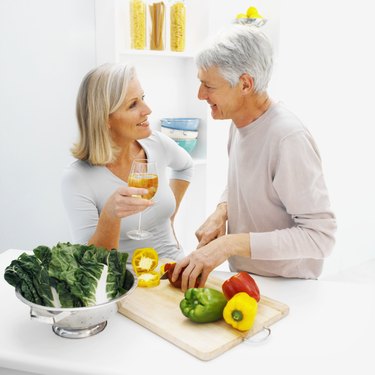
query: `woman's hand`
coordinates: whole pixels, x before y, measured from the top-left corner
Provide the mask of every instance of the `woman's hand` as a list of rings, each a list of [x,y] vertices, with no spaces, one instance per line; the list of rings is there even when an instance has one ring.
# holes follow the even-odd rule
[[[118,248],[119,244],[120,232],[121,218],[126,217],[144,210],[149,206],[154,205],[152,201],[137,197],[148,193],[148,189],[137,188],[122,186],[117,189],[107,200],[100,215],[98,223],[95,231],[91,238],[89,239],[88,244],[92,244],[110,249],[114,248]]]
[[[199,242],[197,248],[204,246],[215,239],[225,235],[226,231],[227,211],[227,207],[226,203],[221,203],[223,204],[218,205],[214,213],[210,215],[207,219],[198,229],[195,234]]]
[[[152,200],[143,199],[139,197],[148,193],[147,189],[122,186],[117,189],[109,198],[106,203],[103,209],[106,212],[107,216],[111,217],[114,219],[120,219],[134,214],[144,210],[153,204]]]

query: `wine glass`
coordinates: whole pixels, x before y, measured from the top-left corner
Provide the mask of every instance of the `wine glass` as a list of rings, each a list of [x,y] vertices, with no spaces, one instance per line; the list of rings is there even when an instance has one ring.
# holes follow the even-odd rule
[[[128,179],[128,186],[130,187],[143,188],[148,189],[148,193],[142,196],[137,196],[146,199],[152,199],[156,192],[158,187],[158,176],[157,172],[156,163],[145,159],[135,159],[132,164]],[[142,212],[139,213],[138,229],[131,230],[127,233],[128,237],[135,240],[139,240],[146,239],[152,237],[152,233],[141,229]]]

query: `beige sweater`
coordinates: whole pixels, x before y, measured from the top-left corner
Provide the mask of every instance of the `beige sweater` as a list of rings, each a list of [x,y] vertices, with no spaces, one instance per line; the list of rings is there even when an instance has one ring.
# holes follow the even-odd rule
[[[322,273],[323,259],[331,253],[335,242],[336,220],[331,208],[328,193],[323,175],[320,156],[316,145],[310,133],[295,116],[280,103],[274,103],[260,118],[245,127],[238,129],[232,124],[230,131],[228,147],[229,156],[227,188],[221,199],[228,203],[228,233],[250,233],[251,258],[235,256],[228,259],[232,271],[242,270],[261,275],[306,278],[316,278]]]

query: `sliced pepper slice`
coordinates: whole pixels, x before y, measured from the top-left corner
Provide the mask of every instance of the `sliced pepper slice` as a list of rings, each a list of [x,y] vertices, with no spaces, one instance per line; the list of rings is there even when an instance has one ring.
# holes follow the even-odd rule
[[[149,271],[151,272],[145,272],[138,275],[138,286],[141,287],[154,287],[159,285],[160,283],[160,275],[158,272],[154,271]]]
[[[139,248],[134,251],[132,258],[132,266],[137,276],[145,272],[153,271],[157,267],[158,263],[158,254],[155,249],[151,248]]]
[[[255,299],[258,303],[260,299],[260,292],[257,284],[253,278],[246,272],[242,271],[234,275],[222,284],[222,290],[228,301],[236,294],[240,292],[244,292]]]
[[[224,308],[223,313],[224,320],[234,328],[242,331],[246,331],[250,329],[253,325],[257,314],[258,304],[255,299],[244,292],[241,292],[234,295],[228,302]]]

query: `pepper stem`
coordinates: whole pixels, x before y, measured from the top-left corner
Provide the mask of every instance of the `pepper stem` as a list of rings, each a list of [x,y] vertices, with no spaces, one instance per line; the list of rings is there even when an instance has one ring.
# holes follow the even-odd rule
[[[239,322],[237,321],[242,321],[243,317],[243,315],[241,311],[239,310],[233,310],[231,314],[232,318],[236,321]]]

